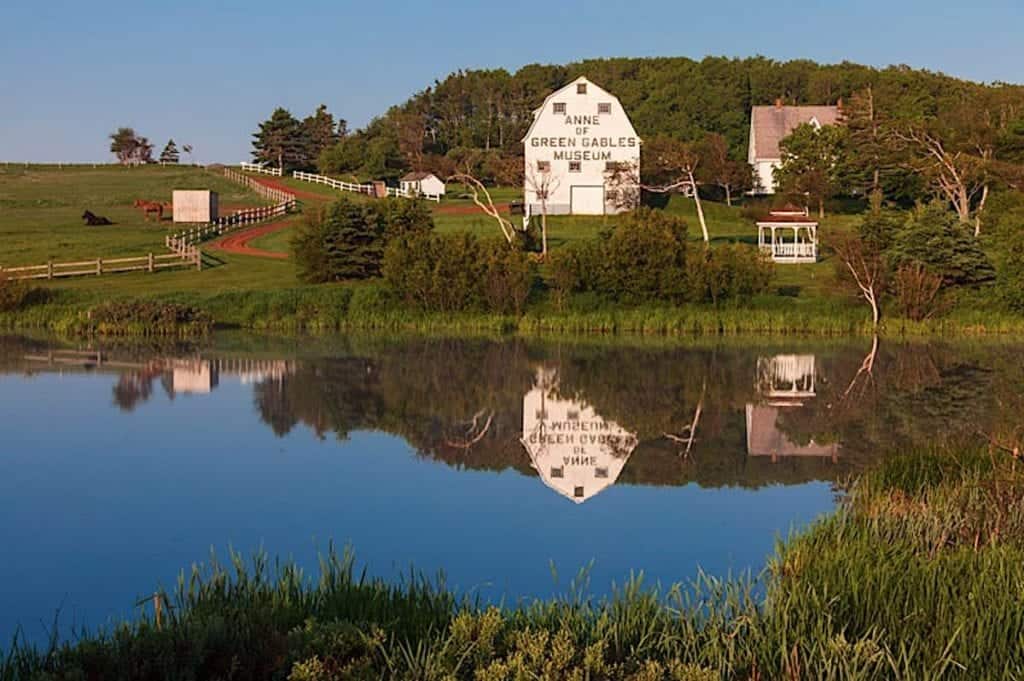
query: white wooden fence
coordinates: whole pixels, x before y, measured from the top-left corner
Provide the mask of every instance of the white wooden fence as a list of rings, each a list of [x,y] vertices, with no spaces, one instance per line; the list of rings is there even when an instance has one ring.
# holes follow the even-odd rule
[[[283,175],[282,169],[262,164],[259,164],[244,162],[239,163],[241,170],[248,172],[254,172],[279,177]]]
[[[280,203],[288,201],[294,202],[296,198],[295,195],[287,191],[264,185],[253,178],[243,174],[230,168],[224,168],[223,173],[226,178],[245,186],[261,196],[270,200]]]
[[[353,192],[371,196],[375,196],[376,192],[373,184],[360,184],[347,182],[326,176],[298,171],[293,171],[293,177],[299,180],[328,186],[336,190]],[[386,187],[387,195],[402,198],[416,198],[417,194],[413,192],[408,192],[392,187]],[[437,194],[419,194],[420,197],[440,203],[441,195]]]
[[[293,198],[275,205],[241,210],[210,223],[193,226],[176,234],[165,237],[165,246],[175,252],[180,252],[206,240],[236,229],[286,215],[294,209],[297,201]]]

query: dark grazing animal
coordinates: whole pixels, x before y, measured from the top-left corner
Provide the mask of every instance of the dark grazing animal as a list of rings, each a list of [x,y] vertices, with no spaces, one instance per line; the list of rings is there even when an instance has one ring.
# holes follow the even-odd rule
[[[86,209],[82,216],[83,220],[87,226],[99,226],[112,225],[113,223],[106,217],[102,216],[98,216]]]

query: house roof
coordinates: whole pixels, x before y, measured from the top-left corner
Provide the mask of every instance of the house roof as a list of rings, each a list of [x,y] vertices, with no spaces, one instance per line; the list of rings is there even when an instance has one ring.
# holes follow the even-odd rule
[[[430,178],[431,177],[437,177],[434,173],[423,171],[415,171],[407,174],[401,178],[401,181],[418,181]]]
[[[749,404],[746,407],[747,443],[748,456],[759,456],[797,457],[804,456],[814,457],[837,456],[840,448],[834,443],[821,444],[812,440],[806,444],[795,443],[779,429],[777,422],[781,411],[779,407]]]
[[[751,124],[752,141],[751,158],[756,159],[777,159],[781,157],[779,142],[794,131],[799,125],[816,121],[821,125],[835,125],[839,120],[839,106],[785,106],[753,106]]]

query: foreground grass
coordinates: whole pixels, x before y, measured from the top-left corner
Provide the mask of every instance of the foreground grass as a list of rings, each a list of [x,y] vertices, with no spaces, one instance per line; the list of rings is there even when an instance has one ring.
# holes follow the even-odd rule
[[[634,681],[737,679],[1015,679],[1024,672],[1024,474],[998,455],[970,448],[918,452],[896,457],[853,485],[839,512],[779,546],[765,573],[755,580],[721,581],[703,575],[689,585],[649,586],[635,575],[605,599],[590,598],[576,583],[562,599],[490,607],[458,596],[439,583],[412,574],[402,585],[367,579],[356,571],[351,556],[330,552],[322,558],[319,577],[311,578],[290,564],[272,564],[262,555],[249,562],[236,554],[227,566],[214,562],[182,574],[174,594],[159,593],[163,614],[158,622],[149,609],[137,621],[41,652],[15,644],[0,667],[2,680],[85,678],[123,679],[222,678],[313,680],[354,679],[490,680],[521,679],[626,679]]]

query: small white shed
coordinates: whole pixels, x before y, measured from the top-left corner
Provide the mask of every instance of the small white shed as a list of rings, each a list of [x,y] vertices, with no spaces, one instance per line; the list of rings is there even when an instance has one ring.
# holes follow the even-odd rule
[[[218,219],[218,196],[216,192],[209,190],[173,190],[173,221],[177,223],[204,223],[213,222]]]
[[[446,184],[432,172],[411,172],[400,179],[400,186],[402,193],[408,196],[424,195],[433,198],[438,198],[445,195],[446,191]]]

